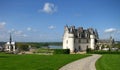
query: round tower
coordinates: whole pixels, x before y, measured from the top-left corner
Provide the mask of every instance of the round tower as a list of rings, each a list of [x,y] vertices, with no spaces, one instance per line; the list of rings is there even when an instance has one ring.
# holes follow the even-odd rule
[[[69,29],[67,25],[66,25],[64,29],[63,42],[63,49],[68,49],[68,39]]]
[[[94,35],[90,35],[90,47],[93,51],[94,50],[95,44],[95,36]]]
[[[74,26],[71,27],[65,26],[64,30],[63,41],[63,49],[70,49],[70,52],[74,52],[74,33],[73,32],[75,28]]]
[[[72,34],[69,34],[68,41],[68,47],[70,50],[70,52],[74,52],[75,48],[74,50],[74,34],[70,33]]]

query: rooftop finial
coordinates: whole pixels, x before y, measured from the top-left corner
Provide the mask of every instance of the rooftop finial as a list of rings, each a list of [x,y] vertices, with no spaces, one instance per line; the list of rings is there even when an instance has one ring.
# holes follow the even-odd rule
[[[9,40],[11,44],[12,40],[12,37],[10,32],[10,40]]]

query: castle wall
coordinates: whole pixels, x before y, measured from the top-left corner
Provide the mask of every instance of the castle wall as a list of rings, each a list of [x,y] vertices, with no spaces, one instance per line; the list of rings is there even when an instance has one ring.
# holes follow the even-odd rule
[[[74,46],[74,48],[77,50],[75,51],[80,51],[79,43],[79,39],[75,39]]]
[[[94,50],[95,44],[95,39],[94,35],[90,35],[90,40],[91,38],[90,43],[90,47],[93,51]]]
[[[89,48],[90,47],[90,43],[81,43],[79,44],[81,48],[81,51],[86,51],[87,47]]]
[[[90,28],[86,30],[82,29],[84,28],[75,29],[75,27],[70,27],[66,26],[65,29],[63,37],[63,49],[70,49],[71,52],[77,52],[82,51],[86,51],[87,47],[88,48],[94,49],[95,45],[95,39],[98,38],[97,33],[98,32],[94,33],[96,32],[91,28]]]
[[[74,52],[74,39],[71,34],[70,37],[68,40],[68,48],[69,48],[71,52]]]
[[[74,52],[74,35],[72,34],[66,34],[66,35],[63,39],[63,49],[70,49],[71,52]]]

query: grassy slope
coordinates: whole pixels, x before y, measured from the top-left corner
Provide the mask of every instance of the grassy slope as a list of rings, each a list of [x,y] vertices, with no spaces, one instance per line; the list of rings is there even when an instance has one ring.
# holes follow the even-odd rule
[[[62,66],[72,61],[88,56],[89,55],[14,55],[6,54],[8,55],[4,54],[0,54],[0,70],[57,70]]]
[[[120,55],[118,54],[107,54],[103,55],[96,63],[96,66],[97,70],[120,70]]]

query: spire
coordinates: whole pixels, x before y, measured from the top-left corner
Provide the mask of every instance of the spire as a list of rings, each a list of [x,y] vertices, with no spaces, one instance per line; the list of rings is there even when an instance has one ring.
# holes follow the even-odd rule
[[[11,44],[12,41],[12,37],[10,32],[10,39],[9,40]]]

